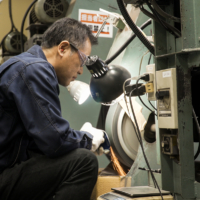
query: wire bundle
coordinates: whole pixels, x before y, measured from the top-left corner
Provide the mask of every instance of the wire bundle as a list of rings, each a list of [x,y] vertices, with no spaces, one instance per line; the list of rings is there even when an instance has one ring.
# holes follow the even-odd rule
[[[172,26],[163,20],[163,18],[171,20],[175,22],[181,23],[180,22],[180,18],[178,18],[168,14],[162,10],[158,4],[157,4],[155,0],[150,0],[151,3],[149,3],[149,0],[144,0],[147,5],[151,11],[153,13],[151,13],[144,8],[142,4],[140,7],[140,10],[146,15],[162,25],[166,30],[176,37],[181,37],[181,32],[176,28]],[[153,7],[151,6],[152,4],[153,6]]]
[[[131,110],[135,123],[135,125],[131,119],[131,121],[135,131],[135,133],[141,147],[144,159],[146,163],[152,178],[154,185],[154,187],[158,189],[161,197],[162,199],[163,200],[163,197],[159,186],[152,171],[149,163],[145,153],[143,143],[142,138],[137,121],[133,107],[132,100],[131,101],[132,92],[135,90],[137,90],[137,86],[136,89],[132,90],[129,95],[129,99]],[[130,80],[127,79],[124,83],[123,88],[124,93],[124,97],[126,104],[129,115],[131,118],[130,112],[129,110],[127,101],[125,91],[125,83]],[[130,78],[133,80],[137,80],[137,83],[141,78],[143,76],[138,77],[140,78],[136,77]]]

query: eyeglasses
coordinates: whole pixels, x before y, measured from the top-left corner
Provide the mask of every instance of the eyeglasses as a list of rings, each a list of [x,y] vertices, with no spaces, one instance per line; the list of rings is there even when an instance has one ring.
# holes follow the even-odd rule
[[[78,52],[81,63],[81,67],[83,67],[86,63],[88,59],[88,56],[86,55],[82,52],[76,47],[74,47],[76,46],[70,43],[71,46]]]

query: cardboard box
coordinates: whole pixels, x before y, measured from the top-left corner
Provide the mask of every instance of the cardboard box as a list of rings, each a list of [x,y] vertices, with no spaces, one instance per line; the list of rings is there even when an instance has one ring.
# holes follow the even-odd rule
[[[111,188],[122,187],[130,187],[131,185],[131,177],[125,176],[103,176],[99,175],[97,181],[97,182],[93,190],[90,200],[95,200],[101,195],[106,193],[111,192]]]

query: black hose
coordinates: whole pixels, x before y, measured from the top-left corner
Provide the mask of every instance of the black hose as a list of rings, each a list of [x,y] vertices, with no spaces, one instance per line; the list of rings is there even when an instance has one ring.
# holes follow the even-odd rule
[[[154,20],[159,23],[158,19],[151,13],[145,9],[143,8],[145,7],[141,6],[140,9],[143,13]],[[180,37],[181,36],[181,32],[179,30],[167,23],[161,19],[162,23],[164,23],[168,28],[177,33],[177,36]]]
[[[197,129],[199,134],[198,136],[199,138],[199,145],[196,153],[194,157],[194,159],[195,161],[198,156],[200,152],[200,127],[197,119],[196,114],[193,108],[193,116],[195,120]]]
[[[170,15],[161,9],[159,5],[157,4],[155,0],[151,0],[151,2],[154,8],[158,13],[158,15],[159,13],[162,17],[167,18],[176,22],[180,23],[180,18],[175,17],[171,15]]]
[[[17,29],[14,24],[12,16],[12,4],[11,0],[9,0],[9,15],[11,23],[11,28],[12,32],[13,30],[17,31]]]
[[[134,33],[120,48],[116,53],[106,60],[105,61],[106,64],[109,64],[110,63],[123,51],[133,40],[134,39],[136,38],[136,34]],[[148,20],[140,26],[141,31],[142,30],[152,23],[152,20],[150,19]]]
[[[145,1],[149,8],[152,12],[160,24],[169,32],[173,35],[177,37],[181,36],[177,34],[170,29],[162,19],[160,19],[159,15],[151,6],[151,5],[148,0],[145,0]]]
[[[29,6],[27,10],[26,11],[21,24],[21,30],[20,34],[21,44],[21,52],[24,52],[24,47],[23,34],[24,24],[27,16],[29,12],[32,7],[37,1],[38,0],[34,0]]]
[[[124,4],[123,0],[117,0],[118,6],[124,18],[129,26],[136,35],[147,48],[153,55],[155,55],[155,51],[153,46],[151,44],[147,39],[141,32],[132,20],[129,15]]]

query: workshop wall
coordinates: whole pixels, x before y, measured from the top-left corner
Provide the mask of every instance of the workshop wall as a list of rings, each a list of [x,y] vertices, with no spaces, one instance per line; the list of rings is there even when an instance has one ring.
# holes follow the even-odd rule
[[[12,0],[12,10],[13,20],[16,27],[20,32],[21,27],[22,19],[28,7],[31,3],[34,0]],[[0,41],[11,29],[11,25],[9,15],[8,0],[3,0],[0,4]],[[25,30],[25,27],[26,29],[28,25],[28,21],[26,20],[24,28],[24,34],[27,36],[28,35],[28,31]]]

